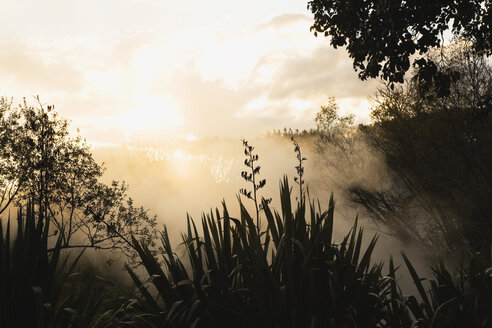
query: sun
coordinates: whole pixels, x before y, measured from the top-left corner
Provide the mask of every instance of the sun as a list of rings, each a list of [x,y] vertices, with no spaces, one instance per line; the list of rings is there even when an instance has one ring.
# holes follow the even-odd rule
[[[177,126],[182,123],[181,113],[180,112],[169,97],[163,96],[138,96],[132,109],[118,116],[115,121],[117,125],[127,131],[133,132],[143,130],[156,130],[164,128]]]

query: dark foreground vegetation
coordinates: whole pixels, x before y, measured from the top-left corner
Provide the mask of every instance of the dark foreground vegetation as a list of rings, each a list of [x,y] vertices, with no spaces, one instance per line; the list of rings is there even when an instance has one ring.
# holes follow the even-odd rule
[[[284,179],[280,189],[281,212],[273,211],[263,199],[263,207],[267,226],[258,233],[253,218],[241,204],[239,216],[230,216],[224,203],[222,210],[203,215],[199,228],[190,217],[187,231],[182,234],[183,246],[186,250],[185,257],[178,257],[170,243],[166,228],[161,232],[160,241],[162,245],[159,252],[155,253],[135,239],[131,241],[147,274],[126,267],[136,289],[125,292],[93,273],[77,273],[84,268],[77,264],[83,255],[71,256],[61,250],[61,234],[49,252],[49,221],[40,221],[32,205],[18,212],[16,233],[12,231],[10,220],[2,229],[0,243],[1,319],[3,327],[305,327],[491,327],[492,285],[490,259],[478,253],[457,272],[446,268],[442,262],[435,266],[433,279],[423,282],[406,256],[402,254],[407,268],[395,268],[391,257],[387,264],[371,262],[371,255],[377,241],[377,235],[367,242],[355,219],[353,228],[341,242],[337,243],[332,239],[335,203],[332,196],[328,209],[322,210],[310,199],[292,204],[289,183]],[[414,296],[402,295],[396,278],[404,269],[412,278],[420,295]]]

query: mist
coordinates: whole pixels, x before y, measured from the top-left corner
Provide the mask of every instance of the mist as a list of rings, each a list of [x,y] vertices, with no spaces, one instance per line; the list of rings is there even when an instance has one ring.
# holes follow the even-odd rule
[[[232,218],[239,215],[238,197],[240,188],[251,189],[250,184],[241,177],[241,172],[247,169],[244,165],[244,148],[240,137],[210,137],[196,140],[169,140],[132,142],[110,147],[95,147],[93,153],[96,160],[105,163],[106,171],[103,177],[108,184],[112,180],[124,180],[129,186],[128,194],[151,215],[157,215],[160,229],[164,224],[169,232],[171,241],[177,246],[182,242],[180,235],[186,228],[186,218],[188,213],[196,222],[200,222],[202,214],[217,209],[222,210],[222,201],[224,201]],[[340,243],[353,226],[356,217],[365,231],[365,244],[376,234],[380,236],[372,258],[373,262],[387,262],[392,255],[397,265],[403,264],[400,254],[402,250],[411,258],[416,269],[425,276],[431,273],[429,265],[443,254],[437,250],[428,249],[412,241],[403,241],[393,234],[383,225],[375,223],[364,208],[350,199],[349,190],[354,184],[375,191],[389,189],[394,181],[385,162],[384,156],[369,146],[363,138],[356,138],[349,151],[342,151],[339,147],[329,144],[320,149],[317,136],[296,137],[301,147],[302,156],[308,158],[305,162],[305,187],[311,199],[320,203],[322,210],[326,210],[332,192],[336,202],[335,208],[334,241]],[[280,211],[279,194],[279,181],[287,174],[293,199],[299,199],[299,186],[293,181],[297,173],[295,168],[298,164],[291,137],[272,134],[265,134],[247,139],[259,157],[258,164],[261,168],[259,178],[267,180],[266,186],[259,191],[259,197],[272,198],[271,208]],[[399,283],[405,292],[415,292],[415,287],[408,275],[401,270]],[[253,202],[242,195],[241,200],[251,214],[255,212]],[[178,246],[181,256],[185,248]],[[263,216],[262,226],[267,225]]]
[[[237,213],[239,188],[250,188],[247,182],[242,179],[241,172],[247,169],[244,165],[245,158],[241,138],[223,138],[215,137],[195,141],[147,142],[130,143],[115,147],[95,147],[94,152],[95,159],[100,162],[104,162],[107,169],[104,178],[108,182],[114,179],[121,179],[129,184],[129,195],[159,218],[159,223],[164,224],[173,231],[181,231],[185,226],[186,212],[198,220],[202,213],[220,206],[223,199],[232,213]],[[279,183],[284,175],[288,176],[294,198],[298,198],[299,190],[293,179],[297,173],[295,167],[297,163],[292,142],[286,137],[259,136],[248,140],[259,157],[258,163],[261,167],[259,178],[267,180],[267,185],[258,193],[263,197],[272,199],[272,208],[279,208]],[[334,179],[337,173],[322,164],[315,152],[313,139],[301,141],[301,150],[307,159],[305,173],[306,185],[312,198],[318,199],[323,207],[326,207],[332,192],[337,196],[337,211],[340,215],[341,232],[346,233],[346,228],[351,226],[358,210],[344,201],[344,187],[342,179]],[[244,203],[249,209],[253,209],[251,201],[242,197]]]

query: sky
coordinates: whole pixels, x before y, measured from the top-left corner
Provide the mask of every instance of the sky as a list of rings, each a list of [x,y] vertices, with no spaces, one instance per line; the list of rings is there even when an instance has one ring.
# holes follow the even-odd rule
[[[200,138],[206,136],[248,136],[286,127],[303,129],[314,127],[314,118],[321,105],[327,104],[329,96],[335,96],[342,113],[355,113],[359,122],[369,122],[369,97],[373,95],[378,85],[377,81],[359,81],[345,49],[332,49],[327,38],[315,37],[309,30],[313,19],[307,8],[307,1],[292,0],[246,1],[224,0],[188,1],[146,0],[103,0],[69,1],[65,0],[21,1],[1,0],[0,5],[0,95],[20,102],[24,96],[29,102],[38,94],[43,104],[55,105],[55,110],[71,122],[71,129],[76,129],[93,144],[115,144],[136,140],[155,140],[167,138]]]

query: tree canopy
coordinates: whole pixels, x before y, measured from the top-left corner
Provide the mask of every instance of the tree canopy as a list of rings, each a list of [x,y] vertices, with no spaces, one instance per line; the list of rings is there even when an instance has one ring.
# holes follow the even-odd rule
[[[37,106],[31,106],[25,101],[17,107],[10,101],[1,97],[0,102],[0,214],[12,205],[21,206],[30,203],[35,206],[38,220],[50,220],[53,235],[61,235],[62,248],[91,247],[101,249],[119,249],[128,254],[132,253],[130,239],[132,234],[150,242],[156,222],[155,218],[149,217],[143,208],[135,206],[133,200],[126,195],[127,185],[123,182],[113,181],[109,186],[99,181],[104,172],[104,167],[94,160],[89,146],[80,135],[74,137],[69,134],[67,121],[59,117],[52,106],[43,106],[39,100]]]
[[[342,133],[347,131],[346,130],[353,124],[356,116],[352,114],[348,114],[344,116],[338,115],[339,109],[334,97],[329,97],[328,104],[326,105],[322,105],[319,112],[316,114],[315,121],[318,131],[329,133],[329,132],[334,133],[338,132]]]
[[[472,44],[473,50],[482,55],[492,55],[492,2],[488,0],[444,0],[440,1],[418,0],[384,0],[380,1],[364,0],[309,0],[308,7],[314,15],[314,23],[311,28],[316,37],[319,32],[331,37],[331,45],[335,47],[345,47],[353,61],[354,69],[359,72],[359,78],[363,80],[370,78],[381,77],[390,82],[403,82],[405,73],[410,69],[412,56],[418,53],[420,57],[430,49],[443,44],[445,31],[450,30],[453,36],[469,40]],[[435,75],[437,68],[432,60],[416,57],[413,63],[421,72],[420,77],[427,79]]]

